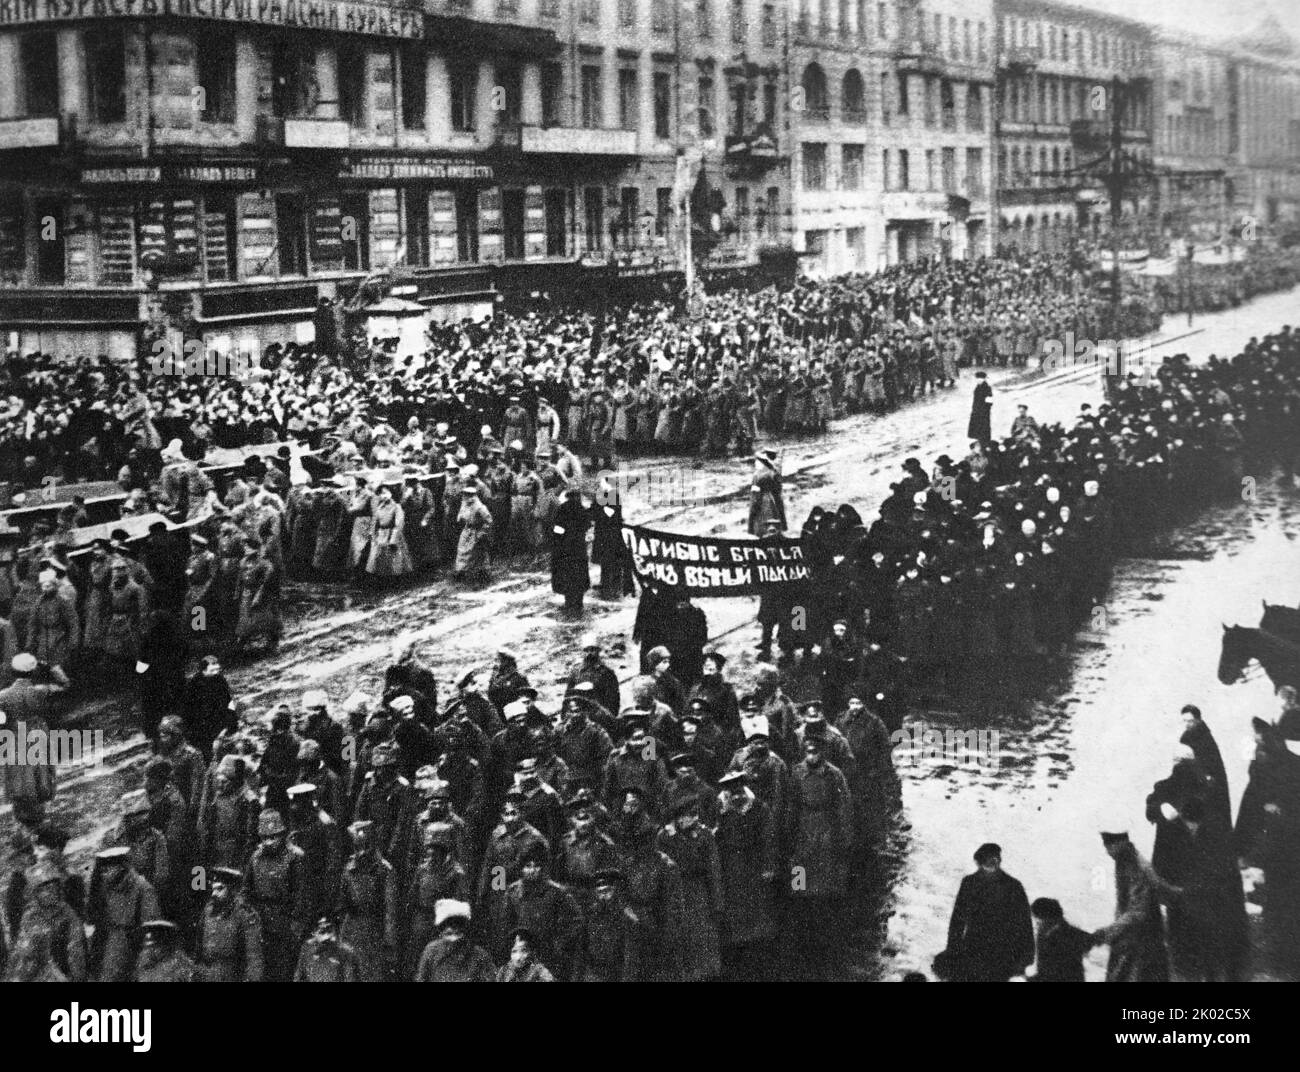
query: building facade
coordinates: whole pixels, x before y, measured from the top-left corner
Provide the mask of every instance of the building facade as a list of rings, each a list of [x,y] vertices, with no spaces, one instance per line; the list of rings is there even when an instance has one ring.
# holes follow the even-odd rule
[[[1236,214],[1244,216],[1257,228],[1279,229],[1300,223],[1300,49],[1276,23],[1263,26],[1236,43],[1228,62],[1227,90],[1229,175],[1226,198]]]
[[[425,4],[371,0],[123,0],[122,4],[66,5],[6,0],[0,14],[0,323],[22,348],[132,351],[141,323],[159,320],[218,348],[304,337],[319,296],[346,296],[372,272],[399,272],[406,292],[444,319],[487,308],[501,289],[539,287],[585,272],[660,273],[679,268],[678,149],[697,150],[708,217],[700,245],[706,265],[752,261],[761,243],[789,244],[789,167],[782,150],[784,33],[777,4],[740,0],[425,0]]]
[[[1232,66],[1229,51],[1186,35],[1160,30],[1155,37],[1153,100],[1153,149],[1157,172],[1153,208],[1162,236],[1170,240],[1216,241],[1231,229],[1233,209],[1229,202],[1231,151],[1230,77]]]
[[[994,15],[991,0],[900,0],[892,5],[882,5],[885,19],[879,52],[881,63],[876,81],[881,97],[881,141],[878,156],[881,174],[885,264],[938,254],[960,258],[991,252],[992,232],[991,168],[993,155]]]
[[[1105,157],[1118,105],[1125,152],[1146,162],[1152,160],[1152,86],[1153,40],[1151,28],[1138,22],[1046,0],[997,0],[997,183],[999,243],[1007,246],[1049,250],[1064,248],[1077,237],[1095,241],[1109,230],[1109,202],[1100,178],[1077,170]],[[1135,225],[1147,213],[1145,196],[1124,204],[1124,215]]]
[[[939,253],[960,258],[989,252],[992,57],[991,44],[992,13],[990,4],[908,0],[877,3],[808,1],[798,7],[791,44],[792,141],[796,155],[793,182],[795,248],[803,254],[802,266],[811,276],[878,270],[899,262]]]

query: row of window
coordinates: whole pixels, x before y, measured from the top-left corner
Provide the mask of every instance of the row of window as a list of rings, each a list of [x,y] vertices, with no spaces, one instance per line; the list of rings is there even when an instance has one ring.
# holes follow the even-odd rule
[[[1001,189],[1049,188],[1067,185],[1079,185],[1082,176],[1070,172],[1077,164],[1087,164],[1087,160],[1077,161],[1070,146],[1039,146],[1036,150],[1033,146],[1003,145],[998,148],[998,184]],[[1150,162],[1150,151],[1144,147],[1132,150],[1137,157]]]
[[[13,239],[4,246],[0,274],[10,284],[29,276],[36,285],[88,284],[130,285],[138,281],[140,270],[155,267],[144,235],[154,233],[170,258],[165,269],[170,278],[220,282],[263,277],[292,277],[332,271],[369,271],[373,236],[382,233],[410,267],[481,261],[483,198],[497,193],[468,188],[431,193],[427,188],[397,188],[384,191],[350,190],[314,196],[296,192],[277,193],[241,207],[241,194],[211,191],[197,198],[102,202],[80,210],[74,221],[60,197],[34,198],[29,207],[36,229],[28,228],[20,205],[11,205],[0,219],[0,230]],[[641,188],[589,186],[578,189],[548,188],[541,191],[540,226],[528,223],[527,191],[518,187],[500,188],[500,245],[502,258],[513,262],[537,255],[564,257],[583,252],[644,249],[669,235],[673,218],[672,187],[654,188],[654,209],[643,212]],[[781,224],[781,196],[779,187],[756,190],[737,185],[725,216],[741,239],[777,238]],[[29,251],[24,237],[29,233],[41,234]],[[530,244],[529,231],[539,232],[541,243]],[[440,202],[431,213],[431,197]]]
[[[109,24],[97,27],[94,33],[85,35],[86,75],[90,113],[96,121],[106,123],[123,122],[126,117],[126,33],[124,27]],[[56,32],[27,32],[18,37],[19,93],[18,114],[33,117],[57,116],[59,112],[59,94],[60,80]],[[200,68],[205,63],[200,49]]]
[[[1228,152],[1228,125],[1225,119],[1216,117],[1209,113],[1192,112],[1182,115],[1166,115],[1164,128],[1161,134],[1161,148],[1166,152],[1203,155],[1221,155]]]
[[[968,63],[989,61],[988,24],[984,21],[924,12],[920,4],[879,2],[874,5],[876,36],[883,41],[896,37],[905,42],[919,41],[933,54],[946,55],[949,59]],[[813,0],[801,0],[798,22],[799,31],[806,36],[815,30],[825,37],[837,32],[844,39],[870,36],[870,12],[872,5],[866,0],[838,0],[835,11],[831,0],[816,0],[815,9]]]
[[[966,148],[964,172],[958,173],[959,150],[954,146],[914,153],[908,149],[882,150],[881,161],[883,188],[887,190],[941,191],[951,193],[963,193],[971,197],[982,197],[985,193],[983,150],[976,148]],[[812,191],[842,190],[855,191],[865,188],[865,146],[858,144],[839,145],[839,162],[834,162],[832,151],[836,148],[823,143],[803,143],[801,152],[804,189]],[[912,165],[914,159],[922,163],[924,171],[914,172]]]
[[[1067,174],[1075,164],[1072,149],[1067,146],[1039,147],[1036,152],[1033,147],[1009,146],[999,146],[998,155],[998,183],[1000,188],[1009,189],[1070,185],[1079,183],[1078,177]]]
[[[1101,118],[1109,114],[1111,86],[1084,79],[1067,79],[1041,75],[1033,79],[1007,75],[999,80],[998,95],[999,116],[1005,121],[1063,124],[1079,119]],[[1122,126],[1126,129],[1147,129],[1149,125],[1149,93],[1130,87],[1124,93]]]
[[[269,42],[269,97],[259,104],[275,117],[315,117],[321,98],[316,45],[300,35],[275,35]],[[87,37],[87,79],[92,119],[102,124],[126,120],[126,40],[122,28],[104,27]],[[234,37],[207,30],[195,44],[199,120],[210,124],[235,121],[236,50]],[[613,118],[620,129],[639,130],[642,110],[641,72],[634,62],[617,68],[617,117],[606,116],[605,90],[606,68],[597,62],[579,65],[576,124],[600,130]],[[32,118],[59,114],[59,68],[55,33],[39,31],[20,35],[21,84],[25,95],[18,113]],[[371,123],[371,79],[367,76],[374,51],[357,42],[345,41],[335,47],[339,117],[362,129]],[[409,44],[383,56],[397,87],[401,125],[409,131],[426,128],[427,52],[420,44]],[[475,133],[480,123],[481,65],[470,60],[449,63],[446,104],[452,130]],[[761,122],[771,129],[776,121],[778,86],[771,78],[757,90],[745,81],[727,81],[729,131],[741,135]],[[497,123],[516,124],[522,120],[523,72],[520,63],[496,61],[489,84]],[[540,68],[540,120],[545,127],[560,124],[565,101],[565,68],[559,62],[546,62]],[[672,70],[652,71],[651,104],[654,134],[661,139],[672,138],[675,112]],[[711,74],[698,80],[699,126],[705,137],[714,135],[717,125],[717,87]]]
[[[691,19],[696,34],[702,38],[711,38],[717,30],[718,9],[724,6],[711,0],[649,0],[649,24],[653,33],[667,34],[680,27],[674,15],[680,4],[680,18]],[[599,0],[577,0],[577,17],[580,25],[594,29],[607,28],[633,32],[642,24],[643,16],[638,0],[619,0],[614,4]],[[745,43],[748,38],[750,0],[726,0],[729,33],[734,43]],[[778,41],[778,15],[776,2],[763,2],[758,10],[764,47],[774,47]],[[538,17],[546,21],[559,20],[564,14],[562,0],[538,0]],[[520,0],[495,0],[495,13],[498,18],[510,20],[519,16]],[[446,7],[455,13],[474,14],[472,0],[447,0]]]
[[[880,98],[883,124],[890,125],[895,117],[909,118],[912,112],[912,79],[920,79],[922,103],[921,113],[925,126],[954,130],[958,129],[957,82],[937,76],[919,76],[904,72],[880,74]],[[805,67],[801,82],[804,119],[827,120],[831,117],[831,97],[825,72],[815,61]],[[841,80],[840,100],[842,121],[865,123],[868,116],[864,82],[859,70],[849,69]],[[986,125],[983,88],[977,83],[965,84],[963,119],[965,128],[977,131],[984,130]]]
[[[1073,60],[1081,68],[1086,62],[1096,65],[1133,69],[1147,64],[1146,48],[1138,42],[1117,34],[1079,29],[1072,30],[1050,23],[1007,15],[999,20],[999,37],[1003,48],[1025,48],[1051,60],[1066,62]]]

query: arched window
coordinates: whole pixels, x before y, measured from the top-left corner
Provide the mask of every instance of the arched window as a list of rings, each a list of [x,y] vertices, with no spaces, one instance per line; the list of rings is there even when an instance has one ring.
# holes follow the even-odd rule
[[[826,75],[822,67],[815,62],[808,64],[803,73],[802,86],[804,97],[804,114],[810,118],[829,118],[829,98]]]
[[[842,108],[844,120],[848,122],[865,122],[866,114],[865,86],[861,75],[857,69],[850,68],[845,74],[842,83]]]
[[[1060,148],[1053,148],[1052,153],[1052,170],[1054,174],[1053,182],[1058,184],[1060,180],[1059,175],[1061,169],[1061,152]]]

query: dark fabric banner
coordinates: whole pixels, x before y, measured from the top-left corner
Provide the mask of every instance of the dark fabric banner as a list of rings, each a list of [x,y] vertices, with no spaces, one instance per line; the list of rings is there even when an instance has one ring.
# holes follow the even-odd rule
[[[692,598],[771,594],[796,591],[809,581],[809,572],[799,540],[784,537],[767,540],[679,535],[639,526],[624,526],[623,537],[633,561],[639,581],[684,589]]]

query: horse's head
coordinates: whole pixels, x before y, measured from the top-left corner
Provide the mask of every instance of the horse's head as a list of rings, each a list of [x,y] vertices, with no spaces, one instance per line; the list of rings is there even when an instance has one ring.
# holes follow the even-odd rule
[[[1223,628],[1224,632],[1217,674],[1219,681],[1225,685],[1230,685],[1240,680],[1243,672],[1252,657],[1248,650],[1248,641],[1251,630],[1238,626],[1228,626],[1224,623]]]
[[[1294,641],[1300,641],[1300,610],[1284,605],[1274,605],[1264,602],[1260,629],[1280,637]]]

